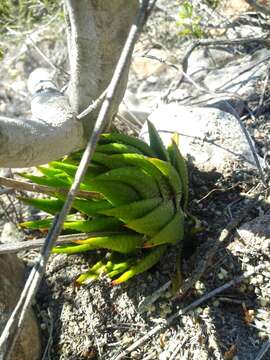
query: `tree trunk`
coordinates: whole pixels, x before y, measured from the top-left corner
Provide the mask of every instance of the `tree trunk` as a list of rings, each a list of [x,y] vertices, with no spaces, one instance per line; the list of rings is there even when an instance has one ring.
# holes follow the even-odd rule
[[[33,93],[32,107],[33,119],[15,119],[0,117],[0,167],[22,167],[43,164],[63,156],[84,146],[93,128],[97,114],[98,109],[81,120],[76,119],[76,115],[92,103],[107,88],[124,44],[129,30],[139,6],[139,0],[66,0],[67,28],[69,60],[70,64],[70,81],[66,96],[59,92],[52,83],[49,75],[41,72],[30,86]],[[128,73],[127,67],[115,105],[107,120],[108,124],[116,112],[125,91]]]

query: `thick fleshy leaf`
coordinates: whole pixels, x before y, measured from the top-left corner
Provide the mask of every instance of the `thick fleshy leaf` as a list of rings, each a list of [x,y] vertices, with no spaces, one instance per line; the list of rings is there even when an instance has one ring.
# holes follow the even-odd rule
[[[37,220],[29,221],[20,223],[20,226],[24,228],[35,230],[42,229],[48,229],[52,225],[53,219],[54,218],[46,218],[48,219]]]
[[[25,203],[38,209],[46,212],[53,215],[59,212],[62,208],[64,203],[62,200],[51,198],[47,199],[29,198],[24,198],[20,197],[19,199],[23,201]]]
[[[143,141],[137,138],[129,136],[125,134],[121,133],[105,133],[100,136],[100,144],[107,143],[113,143],[115,142],[124,144],[129,145],[138,149],[145,155],[148,156],[155,156],[154,153],[150,147]]]
[[[181,180],[182,186],[182,193],[183,191],[181,204],[182,204],[184,211],[187,207],[188,201],[188,193],[189,189],[188,184],[188,171],[187,167],[186,162],[180,152],[178,147],[176,143],[172,140],[172,144],[168,147],[168,151],[170,158],[171,163],[173,166],[177,171]]]
[[[68,188],[70,186],[71,182],[67,179],[59,178],[56,176],[52,177],[40,176],[35,176],[30,174],[22,173],[19,175],[31,181],[34,183],[40,185],[42,185],[54,187],[64,187]]]
[[[101,193],[112,205],[117,206],[121,205],[138,200],[139,200],[139,195],[134,188],[122,182],[118,181],[113,181],[97,180],[95,179],[87,184],[87,190]]]
[[[142,153],[139,149],[134,147],[130,145],[125,144],[121,143],[113,142],[112,143],[100,144],[98,144],[96,148],[96,152],[98,152],[108,154],[127,153],[135,153],[142,154]]]
[[[172,200],[167,200],[169,201],[164,201],[158,206],[153,210],[144,216],[140,218],[133,220],[129,222],[124,226],[135,231],[139,233],[151,236],[155,235],[159,231],[173,218],[175,212],[175,208],[174,204]]]
[[[130,269],[123,273],[120,277],[113,281],[113,285],[117,285],[124,282],[138,274],[142,273],[146,271],[155,265],[160,259],[164,253],[166,249],[166,245],[162,245],[150,250],[149,251],[142,259],[138,260],[136,264],[131,267]]]
[[[147,122],[150,146],[154,153],[154,157],[156,157],[160,159],[165,161],[169,161],[169,156],[167,151],[158,133],[158,132],[150,121],[148,120]]]
[[[52,162],[51,164],[54,168],[59,169],[63,171],[68,175],[73,178],[75,176],[78,166],[70,164],[63,162]],[[89,166],[84,177],[83,183],[91,181],[94,177],[102,173],[103,169],[97,166]]]
[[[101,165],[106,167],[109,169],[113,169],[117,168],[124,167],[127,165],[121,161],[122,160],[117,158],[115,159],[113,155],[106,154],[95,152],[92,158],[92,160],[93,162],[99,165]]]
[[[160,198],[154,198],[152,199],[147,199],[134,202],[127,205],[124,205],[119,207],[115,207],[107,210],[103,210],[99,211],[99,213],[110,216],[114,216],[119,219],[126,222],[142,217],[151,211],[155,208],[161,203],[162,199]]]
[[[159,169],[153,164],[148,160],[152,158],[150,158],[137,154],[119,154],[117,155],[112,155],[111,158],[115,163],[120,163],[122,168],[123,167],[127,165],[133,166],[142,169],[155,179],[159,188],[160,193],[164,198],[168,198],[171,194],[171,192],[168,185],[168,182]],[[116,166],[119,167],[121,166]]]
[[[175,197],[177,208],[179,209],[180,205],[180,201],[182,196],[182,184],[177,171],[175,169],[170,163],[157,159],[149,158],[149,161],[159,169],[161,173],[162,173],[169,183],[171,188],[173,197]]]
[[[127,254],[138,251],[142,247],[144,240],[143,236],[137,234],[125,233],[121,234],[107,236],[93,237],[85,240],[77,240],[73,241],[73,245],[55,247],[52,252],[59,253],[68,253],[66,254],[78,253],[82,251],[86,251],[100,249],[106,249],[120,253]]]
[[[37,167],[40,172],[48,177],[54,177],[56,176],[61,178],[62,177],[69,179],[69,177],[60,169],[53,168],[51,164],[48,166],[39,166]]]
[[[113,206],[106,200],[96,200],[98,201],[92,200],[88,200],[80,199],[76,198],[73,203],[72,207],[77,210],[89,216],[93,216],[97,214],[99,211],[107,209],[109,209]]]
[[[120,183],[122,182],[130,186],[136,190],[142,198],[146,199],[156,197],[160,194],[158,186],[154,178],[144,171],[138,168],[131,166],[123,167],[111,170],[95,178],[96,181],[102,180],[103,181],[116,181]]]
[[[75,230],[81,232],[95,232],[102,231],[119,230],[121,226],[122,222],[115,218],[105,217],[101,217],[99,218],[95,218],[91,220],[81,220],[69,222],[64,222],[63,227],[63,229],[68,229]]]
[[[172,220],[166,225],[154,236],[151,239],[144,243],[144,248],[150,247],[157,246],[170,243],[173,244],[177,243],[177,242],[182,240],[184,235],[184,213],[181,211],[177,211],[179,212],[176,212]]]

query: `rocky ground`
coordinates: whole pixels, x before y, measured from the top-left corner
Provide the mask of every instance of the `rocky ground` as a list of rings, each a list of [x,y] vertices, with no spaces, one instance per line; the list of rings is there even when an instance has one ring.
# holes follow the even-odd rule
[[[193,275],[201,259],[207,256],[217,241],[222,230],[243,212],[242,220],[221,244],[203,275],[184,296],[175,296],[169,284],[175,273],[178,261],[178,248],[172,248],[159,264],[150,271],[119,287],[111,287],[105,277],[90,286],[74,288],[74,278],[94,261],[93,255],[76,256],[52,255],[34,307],[38,318],[42,344],[42,359],[80,360],[87,359],[118,359],[120,353],[160,325],[159,331],[137,346],[124,359],[210,359],[241,360],[270,359],[269,343],[270,303],[269,271],[270,257],[268,154],[270,147],[269,124],[269,60],[262,62],[263,68],[257,62],[269,56],[269,42],[265,41],[211,45],[211,49],[199,47],[190,57],[186,71],[192,78],[185,81],[177,88],[176,83],[180,80],[182,60],[191,40],[178,34],[181,28],[176,26],[179,1],[159,1],[138,44],[134,57],[125,103],[130,111],[139,112],[142,119],[160,105],[162,98],[169,111],[174,104],[183,105],[186,115],[182,122],[191,123],[195,111],[200,111],[200,140],[183,141],[188,148],[185,152],[189,159],[190,189],[189,211],[198,218],[202,227],[202,233],[185,240],[183,274],[186,279]],[[269,34],[270,22],[264,14],[254,12],[245,1],[228,1],[215,11],[193,0],[198,12],[199,20],[206,36],[218,40],[233,40],[245,37]],[[33,46],[26,41],[12,48],[0,67],[1,77],[0,112],[9,116],[29,116],[29,105],[25,83],[30,71],[36,67],[48,65]],[[37,215],[33,209],[22,206],[12,193],[0,196],[0,220],[5,234],[9,231],[18,241],[20,236],[11,224],[17,225],[21,220]],[[65,54],[61,49],[65,42],[58,24],[52,23],[35,41],[52,62],[64,69],[66,62]],[[224,104],[217,95],[222,93],[226,106],[233,106],[252,138],[264,175],[265,187],[246,140],[239,127],[224,115]],[[253,275],[200,303],[192,305],[189,311],[178,315],[167,327],[168,318],[222,285],[255,268]],[[117,120],[117,126],[124,131],[135,134],[141,131],[139,123]],[[18,254],[30,271],[38,252],[33,250]],[[239,154],[218,153],[218,147],[242,149]],[[206,120],[210,115],[208,106],[214,104],[219,109]],[[247,205],[257,195],[257,199],[253,207],[246,210]],[[58,74],[63,86],[66,79],[61,70]],[[263,271],[255,271],[259,264],[265,264]],[[181,122],[174,112],[175,118],[172,126]],[[178,128],[169,130],[182,132],[188,128]],[[216,142],[215,147],[209,147],[209,140]],[[237,93],[241,98],[232,98],[231,93]],[[196,110],[190,112],[189,104],[193,104]],[[22,234],[25,240],[34,234]],[[7,170],[1,170],[5,176],[9,175]],[[247,75],[245,79],[240,78],[242,73]],[[158,116],[153,121],[161,120]],[[224,26],[216,26],[222,22]]]

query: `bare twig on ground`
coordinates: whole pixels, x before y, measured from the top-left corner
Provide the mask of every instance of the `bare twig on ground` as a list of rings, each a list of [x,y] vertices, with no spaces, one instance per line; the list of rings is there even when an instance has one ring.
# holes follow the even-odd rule
[[[188,68],[188,60],[194,50],[198,47],[205,47],[219,45],[217,46],[228,45],[239,45],[247,43],[254,42],[264,41],[268,38],[268,34],[263,34],[262,36],[258,37],[249,37],[237,39],[224,40],[224,39],[220,40],[218,39],[205,39],[197,40],[191,43],[187,49],[183,58],[181,62],[182,69],[183,73],[186,73]],[[184,79],[184,74],[182,74],[182,76],[174,83],[172,85],[165,99],[169,96],[170,92],[178,88],[182,83]]]
[[[68,194],[69,190],[68,188],[60,187],[62,188],[55,187],[51,187],[43,185],[34,184],[13,179],[2,177],[0,177],[0,185],[2,185],[15,190],[22,191],[36,192],[52,196],[56,196],[54,195],[59,194],[66,196]],[[100,198],[100,194],[96,192],[92,192],[88,191],[79,190],[76,192],[76,196],[85,198],[90,199],[96,198]]]
[[[155,302],[166,290],[170,288],[171,284],[171,282],[170,280],[167,282],[162,286],[150,295],[145,298],[144,300],[139,303],[138,307],[138,311],[141,313],[145,312],[149,306]],[[1,246],[0,248],[1,250]]]
[[[205,200],[214,193],[219,192],[223,193],[231,190],[239,186],[240,184],[241,186],[241,182],[237,182],[237,183],[227,188],[215,188],[211,190],[205,195],[200,199],[198,200],[196,200],[196,204],[198,204]]]
[[[267,183],[265,173],[263,170],[260,162],[254,145],[250,135],[241,118],[237,112],[231,105],[228,101],[225,101],[227,106],[229,107],[232,113],[235,117],[236,118],[241,129],[246,139],[253,156],[254,160],[260,176],[261,180],[261,181],[265,187],[267,187]],[[244,102],[245,108],[249,109],[245,103]]]
[[[184,341],[179,342],[175,347],[169,359],[169,360],[173,360],[177,358],[177,355],[181,349],[182,348],[183,348],[185,340],[184,338]]]
[[[25,251],[33,249],[40,249],[44,244],[46,240],[46,238],[40,238],[33,240],[19,241],[21,242],[5,243],[0,245],[0,254],[15,253],[17,253],[21,251]],[[66,235],[59,236],[54,245],[58,245],[67,244],[75,240],[84,240],[89,238],[92,237],[104,235],[110,235],[113,233],[111,232],[99,232],[97,233],[94,232],[90,233],[82,233],[78,234]]]
[[[270,348],[270,339],[268,339],[263,345],[260,351],[256,357],[255,360],[259,360],[264,359],[262,358],[266,355]]]
[[[270,10],[267,6],[263,6],[258,3],[258,1],[252,0],[246,0],[246,2],[250,5],[256,10],[268,16],[270,15]]]
[[[265,263],[259,265],[251,270],[246,271],[241,275],[233,279],[221,286],[211,291],[182,309],[181,309],[174,314],[167,318],[165,322],[157,325],[153,328],[147,333],[136,341],[126,349],[116,356],[113,360],[120,360],[126,358],[126,356],[143,344],[149,339],[173,323],[173,321],[210,299],[221,293],[226,290],[240,283],[244,280],[264,269],[268,268],[269,264]]]
[[[2,333],[0,340],[0,350],[1,356],[6,359],[10,357],[14,345],[22,328],[28,311],[41,282],[51,252],[56,240],[60,233],[67,214],[70,210],[77,191],[84,176],[95,149],[99,136],[102,131],[105,124],[121,79],[123,72],[127,65],[145,19],[148,8],[149,0],[144,0],[141,5],[136,19],[131,28],[115,70],[110,84],[107,90],[105,99],[102,105],[92,133],[83,155],[71,187],[64,205],[60,213],[55,218],[39,257],[38,261],[32,270],[27,280],[19,300],[6,325]]]
[[[47,341],[47,343],[41,360],[51,360],[51,356],[50,353],[53,342],[53,315],[50,309],[48,311],[49,318],[49,322],[48,320],[46,321],[47,325],[49,328],[49,337]]]

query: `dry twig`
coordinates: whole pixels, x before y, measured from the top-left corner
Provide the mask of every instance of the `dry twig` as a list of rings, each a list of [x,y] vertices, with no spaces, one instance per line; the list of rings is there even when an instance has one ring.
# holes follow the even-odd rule
[[[255,360],[259,360],[264,359],[262,358],[266,355],[270,348],[270,340],[268,339],[263,345],[260,351],[255,359]]]
[[[246,0],[246,2],[256,10],[268,16],[270,15],[270,10],[267,6],[263,6],[258,3],[258,1],[252,0]]]
[[[219,40],[215,39],[202,39],[192,42],[186,51],[181,62],[182,70],[182,74],[180,78],[174,83],[173,83],[165,97],[165,99],[169,96],[170,92],[178,88],[182,83],[185,77],[183,73],[186,73],[188,68],[188,60],[194,50],[199,47],[205,47],[219,45],[217,46],[228,45],[239,45],[247,43],[254,42],[264,41],[268,38],[268,34],[263,34],[262,36],[258,37],[249,37],[237,39],[223,40],[224,39]]]
[[[0,255],[2,254],[13,253],[17,253],[21,251],[25,251],[33,249],[40,249],[44,244],[46,240],[46,238],[37,238],[39,239],[22,241],[18,242],[6,243],[0,245]],[[84,240],[89,238],[92,237],[103,235],[109,235],[113,233],[109,232],[99,232],[97,233],[94,232],[90,233],[85,233],[66,235],[59,236],[54,245],[67,244],[75,240]]]
[[[4,359],[8,359],[12,352],[13,347],[21,331],[28,311],[41,282],[51,252],[56,240],[60,233],[67,214],[70,210],[77,191],[84,176],[95,149],[100,134],[105,124],[121,79],[123,72],[127,65],[142,27],[144,23],[148,8],[149,0],[144,0],[141,5],[136,19],[131,28],[115,70],[110,84],[107,90],[105,99],[101,107],[98,117],[76,173],[74,181],[67,196],[65,203],[60,213],[55,218],[52,226],[49,232],[36,264],[32,270],[27,280],[21,296],[2,333],[0,340],[0,354]]]
[[[35,192],[44,194],[52,196],[56,196],[54,195],[59,194],[65,196],[68,194],[69,190],[68,188],[60,187],[62,188],[55,187],[51,187],[43,185],[34,184],[27,182],[17,180],[3,177],[0,177],[0,185],[2,185],[8,188],[9,188],[20,191],[24,191]],[[76,192],[76,196],[85,198],[90,199],[96,198],[100,198],[100,194],[96,192],[92,192],[88,191],[79,190]]]
[[[153,328],[147,333],[136,341],[126,349],[115,357],[113,360],[120,360],[126,358],[126,356],[143,344],[149,339],[173,323],[173,321],[210,299],[230,288],[240,283],[244,280],[264,269],[268,268],[269,264],[265,263],[259,265],[251,270],[246,271],[241,275],[233,279],[219,287],[211,291],[182,309],[181,309],[174,314],[167,318],[165,322],[158,325]]]

